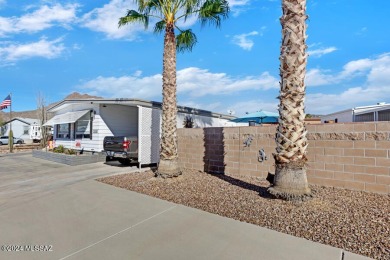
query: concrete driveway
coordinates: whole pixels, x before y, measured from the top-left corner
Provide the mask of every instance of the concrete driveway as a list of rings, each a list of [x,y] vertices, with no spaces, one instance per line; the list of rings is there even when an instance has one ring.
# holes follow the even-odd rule
[[[31,153],[17,153],[13,154],[0,154],[0,211],[15,204],[14,201],[27,200],[37,196],[41,196],[54,191],[59,188],[79,182],[84,180],[93,179],[103,176],[128,172],[132,170],[136,170],[136,168],[123,167],[117,162],[113,161],[108,164],[100,163],[89,164],[77,166],[70,166],[31,157]]]
[[[0,196],[1,200],[0,213],[0,259],[178,259],[334,259],[367,259],[338,249],[281,233],[157,199],[97,182],[94,178],[115,173],[130,172],[132,169],[99,163],[82,166],[66,166],[33,158],[29,155],[9,155],[0,157]]]

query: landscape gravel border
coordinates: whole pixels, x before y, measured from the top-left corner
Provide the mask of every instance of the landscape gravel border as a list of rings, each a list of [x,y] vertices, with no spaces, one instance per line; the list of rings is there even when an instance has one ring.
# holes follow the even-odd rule
[[[345,189],[310,185],[314,198],[309,201],[301,203],[289,202],[272,198],[267,191],[269,184],[264,178],[249,176],[232,176],[220,174],[212,174],[191,170],[186,170],[183,175],[172,179],[163,179],[155,178],[152,171],[119,175],[98,179],[98,181],[176,203],[199,209],[226,217],[272,229],[277,231],[346,250],[347,251],[377,259],[390,259],[390,196],[366,192],[349,190]]]

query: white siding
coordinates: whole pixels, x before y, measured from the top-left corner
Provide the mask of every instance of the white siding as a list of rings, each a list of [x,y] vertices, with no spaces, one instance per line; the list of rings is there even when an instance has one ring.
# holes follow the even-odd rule
[[[62,145],[67,148],[78,149],[82,148],[87,151],[94,151],[99,152],[103,150],[103,140],[105,136],[119,135],[132,136],[138,136],[138,109],[134,107],[119,105],[107,105],[106,107],[89,104],[90,105],[68,107],[68,109],[60,111],[62,113],[69,112],[88,109],[92,109],[96,111],[93,120],[93,126],[92,139],[66,140],[57,139],[55,142],[55,146]]]
[[[337,119],[338,123],[342,123],[353,122],[353,116],[352,109],[348,110],[346,110],[331,114],[327,115],[321,117],[321,122],[324,123],[324,121],[334,120]]]
[[[12,126],[13,136],[16,138],[20,138],[24,140],[26,140],[30,139],[29,135],[29,131],[30,125],[27,124],[18,120],[13,120],[12,122]],[[10,124],[9,122],[7,125],[6,123],[6,130],[4,134],[4,135],[9,136]],[[28,131],[27,134],[24,134],[25,127]]]
[[[149,139],[150,145],[145,145],[140,148],[140,152],[146,152],[142,155],[147,159],[140,163],[146,164],[158,162],[160,145],[159,143],[161,124],[161,110],[141,107],[145,113],[140,112],[142,115],[142,120],[139,120],[139,108],[134,106],[111,104],[101,105],[93,104],[88,102],[79,104],[73,104],[61,109],[59,114],[84,110],[91,110],[95,111],[93,118],[93,125],[92,140],[86,139],[75,140],[73,134],[74,124],[71,124],[71,140],[59,139],[55,139],[55,146],[62,145],[67,148],[78,149],[82,148],[86,151],[94,151],[99,152],[103,150],[103,140],[105,136],[139,136],[139,131],[147,129],[143,134],[144,138]],[[184,113],[178,113],[177,122],[177,128],[183,128],[184,117],[188,115],[194,118],[195,127],[222,127],[236,125],[225,119],[217,118],[205,115],[195,115]],[[152,125],[139,126],[139,121],[149,122]],[[56,136],[55,131],[53,136]]]

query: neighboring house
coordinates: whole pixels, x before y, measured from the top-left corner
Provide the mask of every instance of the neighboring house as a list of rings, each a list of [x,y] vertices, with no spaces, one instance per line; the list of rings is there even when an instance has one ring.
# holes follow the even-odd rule
[[[390,104],[382,102],[376,105],[368,106],[357,107],[341,111],[326,115],[321,117],[321,121],[324,123],[334,123],[357,122],[365,122],[386,121],[390,121]]]
[[[14,137],[23,139],[27,143],[31,140],[30,135],[31,130],[31,126],[35,125],[39,125],[39,120],[37,119],[25,118],[13,118],[13,119],[5,123],[1,128],[1,135],[9,136],[10,127],[12,126],[13,135]]]
[[[84,151],[101,152],[103,149],[103,140],[105,136],[137,136],[139,141],[138,143],[139,159],[140,163],[145,164],[158,162],[160,146],[161,103],[136,99],[76,99],[72,100],[64,100],[49,109],[48,112],[54,113],[54,117],[43,125],[49,126],[53,126],[53,139],[55,147],[62,145],[67,148],[78,149],[83,149]],[[194,127],[216,127],[233,126],[230,120],[236,118],[233,116],[220,114],[188,107],[178,106],[177,127],[182,128],[186,116],[192,117],[194,123]]]

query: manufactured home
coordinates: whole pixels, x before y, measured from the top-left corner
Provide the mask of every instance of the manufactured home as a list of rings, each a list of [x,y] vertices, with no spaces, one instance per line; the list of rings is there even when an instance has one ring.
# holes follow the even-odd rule
[[[53,141],[55,147],[62,145],[67,148],[93,152],[99,152],[103,151],[103,140],[105,136],[138,136],[138,151],[140,164],[144,164],[157,163],[159,159],[161,115],[161,103],[136,99],[129,99],[123,98],[119,99],[80,99],[64,100],[49,109],[48,112],[55,114],[49,121],[43,125],[53,126]],[[235,118],[234,116],[226,115],[188,107],[178,106],[177,127],[182,129],[186,118],[190,118],[193,122],[194,127],[220,127],[233,126],[236,124],[229,121]]]
[[[390,104],[382,102],[376,105],[356,107],[354,108],[341,111],[326,115],[322,116],[321,119],[322,123],[328,123],[330,122],[335,123],[358,122],[367,122],[386,121],[390,121]]]
[[[23,139],[26,143],[30,143],[34,139],[32,135],[33,133],[32,128],[40,125],[40,121],[38,119],[26,118],[13,118],[13,119],[5,123],[1,128],[1,135],[3,135],[8,136],[9,134],[10,128],[12,127],[13,136],[17,138],[19,138]]]

